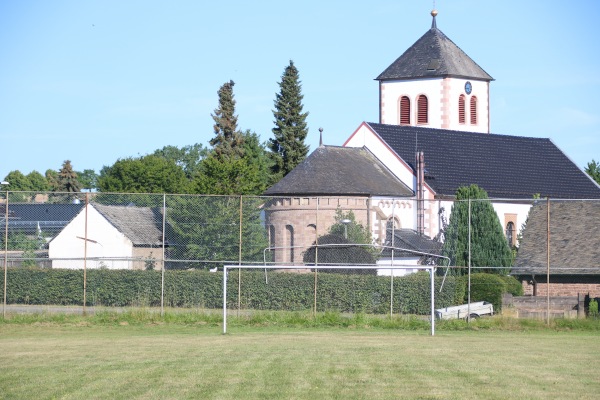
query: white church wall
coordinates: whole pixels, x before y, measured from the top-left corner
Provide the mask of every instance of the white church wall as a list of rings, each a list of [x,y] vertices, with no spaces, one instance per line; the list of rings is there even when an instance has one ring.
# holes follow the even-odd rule
[[[380,83],[380,91],[381,123],[385,124],[400,125],[399,108],[399,101],[402,96],[408,96],[410,100],[411,113],[410,118],[411,118],[410,125],[437,128],[441,128],[441,107],[439,106],[442,102],[442,78],[424,78],[417,80],[407,80],[387,81]],[[417,97],[422,94],[426,95],[428,99],[428,124],[417,124]]]
[[[454,78],[446,78],[445,81],[444,105],[447,104],[445,115],[442,115],[442,127],[446,129],[483,133],[489,133],[489,82]],[[465,124],[459,123],[459,98],[461,94],[465,95]],[[474,95],[477,99],[477,124],[471,124],[471,116],[470,101]],[[466,82],[470,82],[472,89],[471,94],[467,94],[465,90]]]
[[[380,103],[381,111],[380,120],[382,124],[400,125],[399,107],[400,97],[405,96],[410,98],[411,112],[411,120],[410,125],[434,128],[484,133],[489,133],[489,82],[455,78],[423,78],[416,80],[407,80],[385,81],[380,84]],[[428,124],[417,124],[417,97],[422,94],[426,95],[428,99]],[[470,100],[475,95],[477,99],[477,124],[471,124],[470,115],[471,117]],[[465,123],[459,123],[459,98],[461,94],[465,94]],[[465,93],[465,84],[469,81],[472,88],[471,94]]]
[[[372,131],[366,124],[362,124],[352,136],[348,139],[344,145],[346,147],[366,147],[370,151],[395,175],[403,182],[410,187],[414,188],[413,180],[414,176],[411,169],[401,160],[398,157],[394,152],[390,150],[388,146],[376,135]]]

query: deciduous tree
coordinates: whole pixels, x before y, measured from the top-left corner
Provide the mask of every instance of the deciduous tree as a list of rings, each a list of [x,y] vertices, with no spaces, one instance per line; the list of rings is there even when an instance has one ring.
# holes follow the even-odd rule
[[[116,162],[112,166],[103,168],[98,179],[98,189],[103,192],[128,193],[187,193],[188,182],[185,176],[184,170],[173,162],[161,157],[153,155],[147,155],[139,158],[131,158],[121,159]]]
[[[197,143],[195,144],[186,146],[179,148],[175,146],[166,146],[161,149],[156,150],[153,154],[171,161],[182,168],[186,176],[190,180],[192,179],[199,169],[202,161],[208,154],[208,149]]]
[[[82,188],[83,189],[90,191],[97,188],[98,184],[97,185],[98,175],[94,170],[90,169],[86,169],[81,172],[77,172],[78,178]]]
[[[37,171],[34,170],[27,175],[28,180],[30,185],[30,190],[40,192],[48,191],[50,188],[46,177]]]
[[[600,184],[600,163],[599,163],[594,160],[592,160],[592,161],[588,163],[585,169],[585,172],[593,179],[599,184]]]

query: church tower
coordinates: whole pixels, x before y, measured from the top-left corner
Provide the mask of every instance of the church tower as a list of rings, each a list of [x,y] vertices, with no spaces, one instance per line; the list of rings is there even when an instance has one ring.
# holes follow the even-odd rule
[[[380,103],[379,110],[379,122],[383,124],[417,126],[485,133],[490,133],[489,100],[489,85],[493,78],[487,73],[441,31],[437,28],[436,21],[437,10],[433,10],[431,14],[433,18],[431,28],[395,61],[376,78],[379,83]]]

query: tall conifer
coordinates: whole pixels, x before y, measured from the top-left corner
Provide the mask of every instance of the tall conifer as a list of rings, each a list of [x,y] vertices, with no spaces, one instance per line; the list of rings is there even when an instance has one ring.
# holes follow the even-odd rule
[[[458,187],[456,194],[456,201],[452,207],[449,224],[444,234],[445,239],[442,254],[450,258],[450,265],[465,267],[469,265],[469,250],[471,267],[476,268],[476,272],[484,272],[505,274],[509,272],[512,261],[512,254],[496,212],[488,198],[487,192],[473,183],[469,186]],[[460,276],[467,270],[455,270]],[[470,219],[470,246],[469,244],[469,213]]]
[[[80,192],[81,186],[78,180],[77,173],[73,169],[70,160],[65,160],[61,168],[58,173],[58,185],[56,191],[75,193]]]
[[[274,163],[272,171],[277,178],[281,178],[286,175],[300,163],[304,160],[308,153],[310,147],[304,142],[308,132],[306,118],[309,112],[303,113],[303,96],[301,92],[301,84],[298,71],[292,60],[285,69],[280,84],[280,92],[276,94],[274,115],[275,121],[275,126],[272,130],[274,138],[269,140],[269,145]]]
[[[233,91],[234,82],[231,80],[221,86],[218,92],[219,101],[217,109],[214,110],[212,117],[215,123],[213,127],[215,136],[210,142],[218,158],[227,158],[239,156],[243,155],[243,137],[238,130],[237,123],[237,115],[235,115],[235,101]]]

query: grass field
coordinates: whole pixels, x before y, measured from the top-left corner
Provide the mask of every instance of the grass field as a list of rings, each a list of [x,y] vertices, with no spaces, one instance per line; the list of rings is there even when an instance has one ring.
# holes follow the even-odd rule
[[[226,335],[222,335],[218,324],[204,321],[193,323],[172,323],[157,321],[136,324],[121,320],[111,324],[77,318],[60,322],[0,323],[0,398],[7,399],[372,399],[600,399],[600,383],[597,372],[600,355],[597,331],[558,331],[549,329],[438,331],[433,338],[425,328],[414,331],[376,328],[363,326],[313,328],[253,324],[236,326]]]

